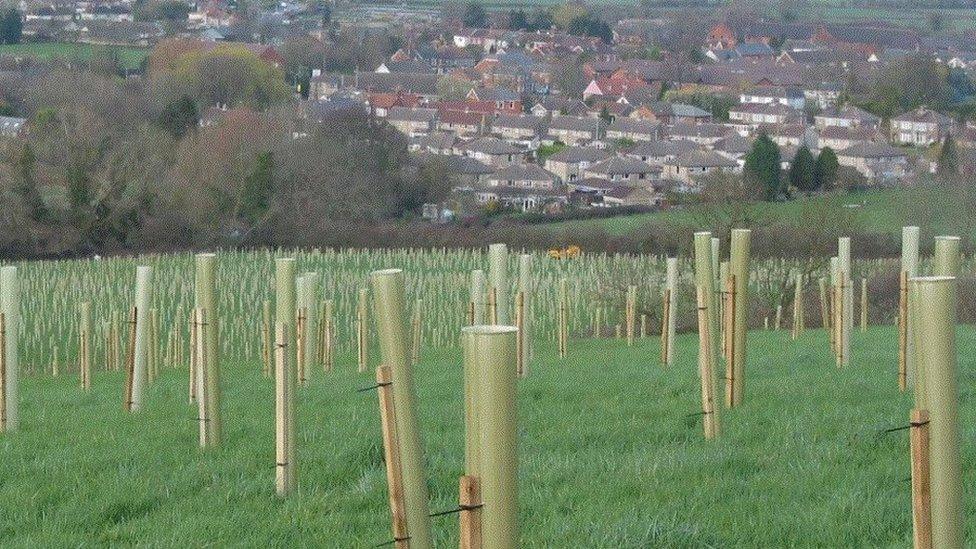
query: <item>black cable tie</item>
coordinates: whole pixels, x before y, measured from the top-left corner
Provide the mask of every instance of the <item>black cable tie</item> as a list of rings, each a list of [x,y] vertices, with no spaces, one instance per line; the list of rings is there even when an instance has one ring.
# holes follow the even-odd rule
[[[899,431],[906,430],[912,427],[911,423],[910,425],[906,425],[892,428],[886,429],[881,433],[883,434],[887,434]]]
[[[445,511],[434,513],[429,515],[429,517],[436,517],[448,515],[458,513],[465,510],[461,506],[457,507],[457,508]]]
[[[711,412],[706,412],[702,411],[704,412],[698,412],[684,415],[686,416],[684,417],[694,417],[703,416],[710,413]]]
[[[924,420],[926,421],[918,422],[910,422],[909,426],[912,427],[919,427],[927,425],[930,423],[930,420]]]
[[[286,462],[276,462],[275,466],[277,467],[280,466],[286,466],[290,463]]]
[[[374,385],[362,388],[356,390],[357,393],[367,392],[378,388],[387,386],[392,385],[392,382],[385,382],[383,383],[378,383]]]
[[[389,541],[378,544],[373,546],[375,548],[383,547],[391,545],[401,541],[406,541],[410,539],[410,535],[402,538],[395,538]]]

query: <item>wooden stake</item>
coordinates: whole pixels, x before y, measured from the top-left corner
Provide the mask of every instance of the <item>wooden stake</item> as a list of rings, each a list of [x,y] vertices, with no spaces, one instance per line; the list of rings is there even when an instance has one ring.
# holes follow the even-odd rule
[[[459,517],[460,537],[459,549],[482,549],[482,533],[481,510],[482,500],[479,477],[465,475],[460,478],[459,495],[459,506],[461,510]]]
[[[731,408],[736,405],[735,392],[735,379],[736,373],[735,356],[736,300],[736,276],[730,273],[728,276],[727,322],[725,330],[728,348],[726,358],[726,407]]]
[[[422,300],[416,299],[415,306],[412,322],[412,332],[413,336],[412,340],[411,357],[411,363],[416,366],[420,361],[420,351],[422,343],[422,318],[421,316]]]
[[[273,360],[271,318],[271,300],[264,300],[263,304],[262,315],[261,337],[262,345],[262,375],[269,378],[272,374],[272,364]]]
[[[81,388],[86,391],[90,390],[91,384],[91,352],[90,348],[91,336],[91,308],[89,302],[83,302],[80,306],[79,352],[79,372]]]
[[[898,323],[899,343],[898,374],[899,391],[905,391],[907,387],[907,351],[908,329],[908,271],[901,271],[900,276],[899,309]]]
[[[394,546],[400,548],[409,548],[409,535],[406,521],[401,462],[399,450],[395,416],[395,407],[392,386],[392,378],[389,368],[381,365],[377,368],[376,377],[380,410],[381,426],[388,485],[388,493],[391,512],[394,541]]]
[[[124,409],[130,412],[132,411],[133,397],[134,370],[135,366],[135,343],[136,337],[137,307],[131,309],[130,325],[125,370],[126,376],[125,380]]]
[[[516,314],[515,318],[517,331],[517,373],[520,378],[525,377],[525,355],[524,350],[526,334],[524,332],[524,321],[525,317],[524,298],[524,293],[520,291],[516,297]]]
[[[866,332],[868,320],[867,278],[861,278],[861,292],[860,315],[861,333]]]
[[[667,366],[667,360],[669,352],[669,334],[670,326],[669,326],[671,302],[671,288],[665,288],[663,298],[663,303],[661,337],[660,348],[661,346],[661,362],[663,366]]]
[[[929,447],[929,416],[927,410],[913,409],[910,415],[911,481],[912,479],[912,500],[914,543],[914,549],[932,549],[932,536]]]
[[[190,337],[189,376],[189,401],[192,405],[196,400],[197,390],[197,372],[198,368],[197,353],[197,341],[198,337],[196,324],[193,311],[190,312]]]
[[[305,369],[308,335],[308,310],[303,307],[298,309],[296,319],[296,369],[298,382],[301,387],[307,386],[306,367]]]
[[[356,323],[357,341],[357,349],[358,371],[365,372],[367,368],[367,359],[368,326],[366,323],[367,289],[360,289]]]

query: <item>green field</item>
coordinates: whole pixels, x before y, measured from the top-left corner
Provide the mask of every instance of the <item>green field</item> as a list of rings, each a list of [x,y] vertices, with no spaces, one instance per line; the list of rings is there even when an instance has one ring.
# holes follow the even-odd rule
[[[616,340],[572,340],[567,360],[552,359],[553,348],[540,345],[530,374],[518,388],[522,547],[912,547],[907,433],[881,434],[884,429],[905,424],[912,399],[896,390],[894,329],[881,326],[852,336],[852,366],[838,370],[827,352],[824,332],[810,329],[795,343],[785,331],[751,333],[744,406],[722,415],[724,434],[714,443],[703,440],[699,418],[691,415],[700,409],[694,334],[679,336],[675,366],[660,368],[656,339],[639,340],[633,349]],[[261,377],[259,363],[224,364],[225,440],[220,448],[202,453],[197,447],[196,409],[187,404],[186,369],[167,369],[148,390],[145,411],[132,415],[122,412],[122,375],[96,371],[91,394],[82,393],[75,377],[28,376],[22,382],[21,431],[0,438],[0,543],[5,547],[128,546],[371,547],[391,539],[376,396],[354,390],[370,383],[370,376],[354,373],[355,359],[346,354],[333,374],[313,373],[310,386],[298,392],[298,492],[283,502],[274,497],[273,382]],[[454,508],[462,460],[460,363],[456,351],[427,352],[417,370],[421,423],[426,448],[432,512]],[[961,412],[968,540],[976,540],[976,407],[972,396],[976,372],[976,329],[960,328]],[[433,518],[438,547],[456,546],[456,517]]]
[[[138,68],[151,51],[147,48],[112,46],[104,46],[74,43],[26,43],[16,44],[0,45],[0,55],[4,55],[34,57],[41,60],[49,60],[59,58],[70,60],[78,59],[89,60],[95,55],[110,52],[117,54],[123,66],[128,69],[134,69]]]
[[[828,219],[843,220],[842,225],[861,230],[898,235],[904,225],[918,225],[935,234],[953,234],[976,237],[976,214],[955,189],[935,186],[917,188],[805,197],[782,203],[757,202],[742,207],[757,225],[802,220],[814,215]],[[559,230],[571,230],[600,226],[613,235],[621,235],[650,223],[670,225],[690,231],[702,226],[709,226],[709,220],[714,219],[722,209],[710,206],[692,205],[679,207],[657,213],[630,215],[607,218],[553,223],[545,226]]]

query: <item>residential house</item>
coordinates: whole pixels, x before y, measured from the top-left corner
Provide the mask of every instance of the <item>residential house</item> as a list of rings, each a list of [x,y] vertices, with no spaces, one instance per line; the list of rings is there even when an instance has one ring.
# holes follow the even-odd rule
[[[458,179],[459,183],[463,186],[483,186],[487,179],[488,175],[494,172],[494,169],[483,162],[474,158],[465,156],[447,156],[447,166]]]
[[[408,137],[419,137],[427,134],[435,128],[437,117],[437,111],[433,109],[421,108],[393,107],[389,112],[386,119],[392,126]]]
[[[709,146],[730,134],[733,130],[727,126],[719,124],[704,123],[702,124],[676,124],[665,129],[667,138],[671,140],[679,140],[690,141],[702,145]]]
[[[653,179],[658,179],[662,171],[661,167],[651,165],[633,158],[620,156],[614,156],[590,166],[584,170],[584,176],[588,178],[598,178],[605,179],[613,183],[626,183],[634,185],[640,184]]]
[[[492,122],[492,133],[512,144],[524,147],[528,149],[534,149],[538,147],[538,142],[541,132],[542,121],[537,117],[529,115],[511,115],[499,114]]]
[[[659,101],[638,106],[629,116],[633,118],[658,122],[665,125],[687,124],[691,125],[711,121],[712,115],[707,111],[691,105]]]
[[[467,101],[480,101],[493,103],[497,112],[509,114],[519,114],[523,112],[523,107],[519,94],[509,89],[501,88],[475,88],[469,91],[465,98]]]
[[[897,116],[891,119],[890,129],[892,142],[898,144],[920,146],[927,146],[942,140],[952,127],[952,120],[947,116],[926,107],[920,107],[919,109]]]
[[[441,131],[450,132],[462,137],[468,137],[483,133],[487,124],[487,116],[477,112],[466,112],[450,110],[439,110],[438,114],[437,129]]]
[[[705,175],[718,171],[738,172],[739,164],[735,161],[714,151],[701,150],[687,152],[664,165],[664,177],[680,181],[683,185],[678,189],[686,192],[692,192],[700,190],[696,180]]]
[[[830,148],[835,151],[842,150],[857,144],[883,141],[883,137],[881,133],[877,128],[869,127],[859,127],[827,126],[819,131],[818,142],[818,148]]]
[[[782,105],[795,109],[800,110],[804,108],[806,99],[803,91],[797,88],[789,87],[765,86],[757,86],[740,93],[740,103],[745,104]]]
[[[880,118],[864,110],[849,104],[842,106],[843,107],[826,109],[822,112],[815,115],[814,120],[815,126],[820,130],[829,127],[862,128],[878,128],[880,124]]]
[[[513,164],[499,168],[487,177],[487,187],[496,187],[500,186],[521,188],[544,189],[552,189],[559,183],[556,175],[535,164],[529,163],[527,164]]]
[[[606,207],[660,207],[664,201],[664,195],[651,186],[642,186],[616,185],[603,193],[603,202]]]
[[[586,170],[593,164],[604,160],[612,155],[608,150],[591,147],[568,146],[547,158],[545,162],[545,169],[557,175],[563,182],[573,182],[581,178]]]
[[[747,135],[751,133],[760,125],[780,125],[796,121],[802,120],[802,113],[796,110],[781,104],[743,104],[732,108],[729,112],[730,123],[741,135]]]
[[[701,145],[692,141],[680,140],[668,141],[652,141],[639,143],[625,154],[631,157],[653,165],[663,165],[683,154],[692,151],[700,150]]]
[[[628,118],[618,118],[611,123],[607,129],[606,134],[607,139],[612,139],[616,140],[625,139],[637,142],[657,140],[660,136],[660,124],[643,120]]]
[[[472,189],[476,199],[481,204],[497,203],[504,208],[518,210],[523,212],[536,211],[544,211],[554,213],[561,211],[568,201],[568,197],[564,191],[559,189],[510,187],[498,185]]]
[[[817,145],[817,135],[815,129],[807,126],[802,123],[788,123],[777,125],[762,125],[757,128],[756,134],[765,134],[775,143],[781,147],[787,146],[798,147],[805,145],[809,147]]]
[[[601,139],[604,135],[606,123],[601,119],[597,118],[566,116],[553,117],[549,124],[548,133],[549,137],[568,145],[576,145]]]
[[[869,179],[874,180],[886,180],[904,177],[907,171],[908,160],[906,154],[902,151],[885,143],[860,143],[837,152],[838,163],[842,166],[852,167]]]
[[[737,133],[734,133],[718,141],[712,146],[712,150],[728,158],[737,162],[740,168],[744,166],[745,157],[753,147],[753,139],[741,135]]]
[[[493,137],[480,137],[467,142],[460,143],[456,148],[458,154],[474,158],[491,166],[498,167],[514,163],[521,160],[524,155],[522,151],[503,140]]]

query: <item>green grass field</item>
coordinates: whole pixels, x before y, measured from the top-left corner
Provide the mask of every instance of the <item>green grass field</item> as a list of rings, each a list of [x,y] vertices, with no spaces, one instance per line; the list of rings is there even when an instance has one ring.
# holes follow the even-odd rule
[[[955,234],[976,237],[975,213],[950,189],[929,186],[907,189],[873,191],[851,194],[839,194],[801,198],[782,203],[757,202],[745,207],[750,215],[765,224],[802,219],[812,212],[818,212],[829,218],[846,217],[850,224],[863,230],[898,235],[904,225],[920,225],[935,234]],[[708,225],[707,220],[711,218],[706,206],[692,205],[655,213],[630,215],[599,219],[559,222],[545,226],[557,230],[571,230],[601,226],[611,234],[621,235],[650,223],[662,223],[689,230]]]
[[[809,330],[795,343],[786,331],[751,333],[744,406],[722,415],[724,433],[718,441],[705,442],[696,412],[700,410],[695,334],[678,336],[678,362],[668,370],[660,368],[656,338],[640,340],[634,349],[617,340],[572,340],[566,361],[552,359],[552,347],[539,345],[530,376],[519,384],[520,500],[523,547],[912,547],[907,433],[882,434],[883,429],[906,424],[912,398],[898,392],[895,373],[895,331],[881,326],[852,336],[852,367],[840,370],[833,365],[822,330]],[[353,373],[355,359],[346,355],[333,374],[313,373],[311,385],[298,393],[298,493],[281,502],[274,495],[273,382],[260,376],[258,363],[223,365],[225,439],[221,448],[203,453],[197,447],[196,410],[187,404],[186,370],[167,369],[148,389],[145,411],[131,416],[122,411],[122,374],[96,371],[91,394],[82,393],[75,377],[28,376],[21,383],[21,431],[0,439],[0,546],[11,547],[124,546],[369,547],[391,540],[376,395],[354,391],[371,383],[371,376]],[[462,462],[460,361],[457,352],[442,351],[426,355],[416,370],[433,511],[454,508]],[[976,379],[976,329],[959,329],[961,412],[968,540],[976,540],[976,411],[973,390]],[[433,518],[438,547],[456,546],[457,516]]]
[[[58,58],[87,60],[92,58],[96,53],[113,52],[117,54],[123,66],[129,69],[138,68],[151,51],[147,48],[112,46],[104,46],[75,43],[24,43],[16,44],[0,45],[0,55],[22,56],[33,57],[42,60],[49,60]]]

